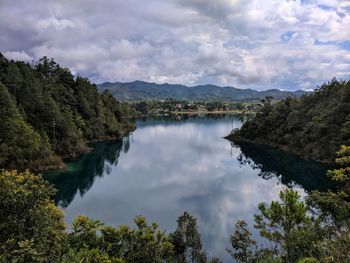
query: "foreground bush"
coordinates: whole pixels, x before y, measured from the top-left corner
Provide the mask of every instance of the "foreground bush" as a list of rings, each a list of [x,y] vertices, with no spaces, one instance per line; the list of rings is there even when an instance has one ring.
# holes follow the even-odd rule
[[[144,217],[138,215],[134,220],[136,228],[123,225],[117,228],[105,225],[99,221],[90,219],[85,216],[78,216],[74,219],[72,231],[68,233],[65,226],[63,212],[55,206],[52,198],[56,190],[44,180],[41,176],[37,176],[27,171],[20,173],[16,171],[0,171],[0,262],[109,262],[120,263],[127,262],[144,263],[185,262],[202,263],[211,262],[219,263],[218,259],[209,260],[202,246],[201,239],[195,218],[186,213],[178,219],[178,227],[176,231],[169,235],[158,229],[158,225],[154,223],[149,225]]]
[[[3,257],[5,262],[12,261],[26,262],[39,261],[48,262],[58,258],[62,250],[66,238],[63,212],[55,206],[51,198],[55,193],[55,189],[40,177],[32,174],[28,171],[21,173],[14,171],[2,171],[0,176],[0,253]]]

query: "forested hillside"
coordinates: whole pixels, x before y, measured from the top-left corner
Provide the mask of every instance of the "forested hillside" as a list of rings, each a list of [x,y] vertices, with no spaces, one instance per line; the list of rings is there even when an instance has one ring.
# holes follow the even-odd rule
[[[87,149],[86,145],[87,141],[121,137],[126,132],[134,127],[130,122],[131,110],[128,105],[120,103],[107,91],[99,94],[96,86],[87,79],[79,76],[75,78],[69,70],[58,65],[53,59],[43,58],[32,65],[24,62],[8,60],[0,52],[0,168],[30,168],[36,170],[51,168],[57,168],[61,162],[61,157],[71,157],[79,154]]]
[[[165,99],[186,100],[195,101],[193,100],[216,101],[220,100],[229,101],[252,101],[264,99],[266,97],[272,97],[275,99],[283,99],[290,96],[300,97],[307,92],[299,90],[293,92],[287,91],[283,91],[276,89],[265,90],[260,92],[252,89],[240,89],[228,86],[222,87],[214,85],[199,85],[192,87],[176,84],[170,84],[166,83],[162,84],[152,83],[141,81],[133,81],[135,82],[123,83],[118,82],[112,83],[107,82],[98,86],[101,92],[108,88],[117,99],[126,100],[156,100]]]
[[[268,102],[265,102],[264,106],[256,115],[253,119],[244,123],[241,129],[228,136],[229,139],[236,140],[246,140],[266,144],[278,146],[284,149],[298,154],[308,158],[326,162],[334,161],[335,153],[342,144],[350,145],[350,81],[339,81],[334,79],[316,89],[314,93],[304,96],[299,99],[289,98],[272,105]]]

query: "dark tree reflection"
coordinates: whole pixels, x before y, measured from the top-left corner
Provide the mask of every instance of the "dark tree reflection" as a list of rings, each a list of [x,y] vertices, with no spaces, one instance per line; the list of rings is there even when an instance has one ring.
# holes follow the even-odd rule
[[[119,157],[121,152],[127,153],[130,147],[129,135],[121,140],[115,141],[98,142],[91,145],[93,149],[91,152],[84,154],[72,162],[67,164],[67,169],[63,171],[58,171],[46,173],[44,177],[55,186],[58,191],[55,197],[56,203],[63,207],[67,207],[72,201],[78,192],[82,196],[89,190],[94,183],[96,177],[100,177],[111,172],[113,166],[117,166]]]
[[[326,175],[327,170],[331,168],[329,165],[319,163],[314,161],[306,160],[294,155],[282,151],[273,147],[246,142],[231,142],[233,148],[239,148],[240,154],[237,159],[241,165],[248,165],[254,169],[259,171],[259,176],[264,179],[268,180],[274,177],[277,177],[281,183],[290,187],[294,185],[298,185],[305,189],[308,192],[314,190],[324,191],[336,187]]]

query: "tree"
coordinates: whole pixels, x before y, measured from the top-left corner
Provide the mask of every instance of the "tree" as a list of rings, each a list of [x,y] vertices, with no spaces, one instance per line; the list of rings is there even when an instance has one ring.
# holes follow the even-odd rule
[[[331,82],[325,83],[318,89],[313,92],[299,98],[294,98],[290,97],[272,104],[268,103],[268,99],[264,100],[263,106],[256,114],[253,119],[246,121],[242,126],[240,130],[229,136],[230,140],[247,140],[270,145],[277,146],[283,149],[311,159],[328,162],[332,162],[335,156],[335,153],[342,144],[348,144],[350,137],[350,81],[339,81],[334,78]]]
[[[206,259],[206,254],[202,247],[201,239],[197,224],[196,219],[189,214],[190,213],[185,212],[184,214],[177,219],[177,228],[175,232],[170,235],[171,241],[174,245],[174,249],[176,262],[188,262],[199,263],[206,262],[207,258]]]
[[[30,167],[33,165],[34,161],[40,158],[46,159],[50,153],[48,142],[43,141],[39,134],[33,129],[33,127],[26,123],[16,107],[14,101],[5,86],[0,81],[0,120],[1,124],[0,133],[0,167],[9,167],[16,168]],[[43,157],[40,153],[48,153]]]
[[[269,206],[263,203],[259,205],[259,214],[255,215],[255,223],[254,227],[260,231],[260,235],[266,238],[271,242],[269,247],[257,247],[256,242],[250,238],[251,234],[247,228],[247,224],[243,221],[238,221],[235,226],[234,231],[230,237],[232,248],[228,250],[232,257],[239,262],[252,263],[270,263],[274,262],[279,263],[314,262],[318,262],[317,259],[324,260],[326,259],[325,255],[330,253],[327,245],[329,240],[333,240],[327,235],[327,231],[320,217],[312,217],[308,206],[303,202],[299,200],[300,197],[297,192],[290,189],[287,189],[280,192],[280,197],[281,201],[272,201]],[[330,261],[321,261],[325,263]],[[335,261],[339,263],[344,261]]]
[[[13,171],[0,171],[0,262],[110,262],[159,263],[172,262],[173,256],[173,246],[165,233],[159,230],[157,224],[148,225],[144,217],[139,216],[134,219],[138,228],[133,229],[127,226],[122,226],[115,228],[105,225],[97,220],[92,220],[85,216],[78,216],[73,223],[73,230],[70,234],[65,231],[65,225],[63,219],[63,212],[55,206],[51,198],[55,192],[54,188],[40,176],[36,176],[28,171],[20,173]]]
[[[48,168],[55,168],[62,165],[62,160],[57,155],[67,157],[74,157],[87,150],[86,143],[91,140],[110,139],[120,138],[128,131],[133,129],[131,122],[131,110],[129,105],[117,102],[109,92],[99,94],[97,87],[86,78],[78,77],[74,78],[69,69],[61,67],[52,59],[44,57],[33,65],[24,62],[8,60],[0,53],[0,110],[0,168],[29,168],[33,170],[38,170]]]
[[[312,247],[312,243],[318,241],[320,234],[319,222],[307,214],[308,209],[304,202],[299,200],[300,196],[297,192],[290,189],[285,190],[280,192],[280,196],[281,202],[276,201],[272,201],[268,208],[264,203],[259,203],[259,207],[260,214],[255,215],[255,227],[260,231],[260,235],[266,238],[276,244],[284,262],[295,262],[304,256],[310,256],[318,253],[317,248],[316,250]]]
[[[73,231],[69,236],[69,240],[74,252],[69,254],[66,258],[78,258],[82,255],[90,258],[103,257],[114,262],[154,263],[171,262],[172,258],[173,246],[170,242],[167,235],[159,230],[157,224],[148,225],[144,217],[138,215],[134,221],[137,226],[137,229],[131,229],[130,227],[123,225],[118,228],[114,228],[110,226],[106,226],[97,220],[92,220],[84,216],[78,216],[73,223]]]
[[[350,146],[342,145],[339,151],[337,151],[337,159],[336,157],[335,162],[339,167],[339,168],[329,171],[328,174],[332,179],[338,182],[344,183],[345,187],[345,189],[343,189],[349,193],[350,193]]]
[[[247,223],[244,221],[238,220],[235,226],[234,231],[230,236],[231,248],[227,250],[233,258],[235,258],[238,262],[247,263],[255,262],[256,260],[256,249],[257,251],[256,245],[256,241],[251,239],[251,234],[247,228]]]
[[[330,191],[325,193],[314,191],[307,197],[306,201],[311,208],[311,212],[316,215],[321,219],[325,230],[323,235],[324,243],[322,247],[325,262],[347,262],[350,257],[350,204],[349,200],[350,186],[350,147],[348,146],[342,145],[339,151],[337,151],[335,162],[339,167],[329,171],[328,170],[328,175],[334,180],[341,184],[339,189],[335,192]]]
[[[55,192],[54,188],[45,181],[42,177],[34,175],[28,171],[20,173],[13,171],[1,171],[0,177],[0,253],[6,262],[17,259],[15,262],[52,262],[59,257],[64,244],[65,236],[65,227],[63,214],[61,210],[56,207],[51,198]]]

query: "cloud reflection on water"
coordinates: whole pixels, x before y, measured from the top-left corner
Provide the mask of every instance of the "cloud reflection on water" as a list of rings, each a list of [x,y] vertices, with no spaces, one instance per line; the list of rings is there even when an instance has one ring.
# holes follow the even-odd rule
[[[105,161],[105,167],[100,177],[96,177],[89,186],[89,190],[83,195],[75,195],[65,209],[66,218],[69,223],[76,214],[84,214],[92,218],[100,219],[110,225],[132,224],[133,217],[140,214],[146,216],[149,221],[155,221],[159,223],[161,228],[169,232],[174,230],[176,226],[176,218],[186,210],[197,217],[205,246],[211,256],[217,256],[228,261],[228,255],[225,250],[229,243],[229,235],[236,219],[244,219],[252,226],[252,215],[257,212],[257,206],[259,202],[270,202],[277,199],[280,190],[285,187],[281,182],[280,176],[271,176],[268,181],[259,176],[263,171],[248,162],[242,162],[242,156],[252,151],[241,152],[248,149],[240,147],[231,148],[231,143],[222,138],[233,128],[241,126],[239,119],[233,118],[224,118],[219,120],[205,119],[198,119],[181,122],[148,122],[138,123],[138,128],[128,139],[130,146],[127,151],[121,151],[123,145],[116,148],[118,152],[114,161]],[[295,187],[304,195],[302,187]],[[109,176],[104,176],[107,170]],[[249,159],[253,164],[255,160]],[[245,156],[246,160],[251,157]]]

